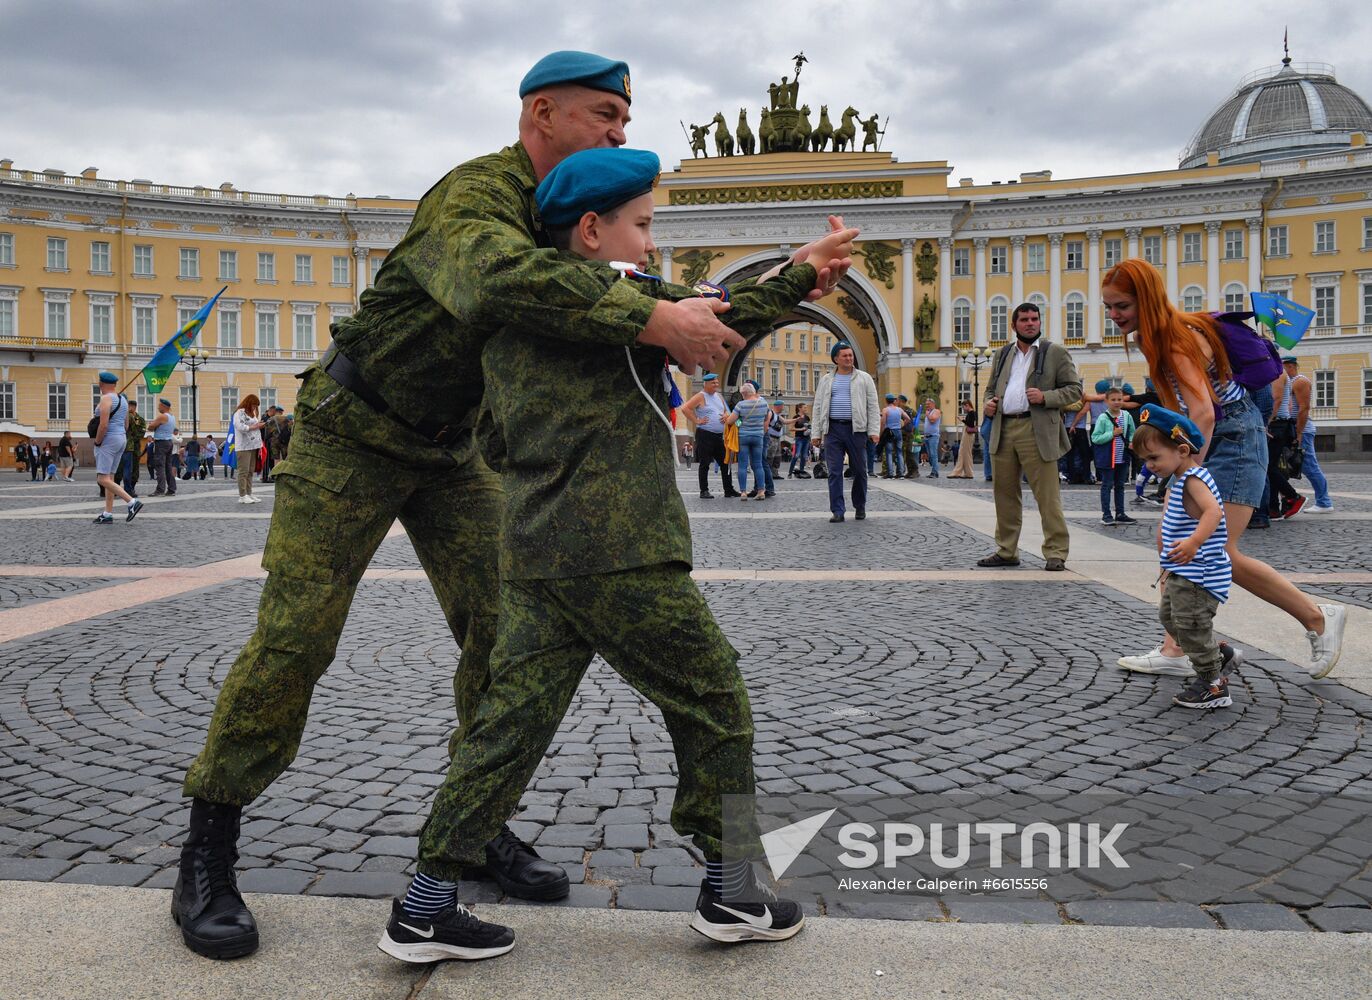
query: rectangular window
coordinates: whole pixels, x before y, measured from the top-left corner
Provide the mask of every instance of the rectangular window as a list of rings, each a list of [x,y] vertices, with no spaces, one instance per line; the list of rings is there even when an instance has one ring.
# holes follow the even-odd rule
[[[376,281],[377,276],[384,262],[384,257],[374,257],[369,257],[369,284],[374,286]]]
[[[1231,228],[1224,230],[1224,259],[1229,260],[1238,260],[1244,258],[1244,230]]]
[[[48,383],[48,421],[68,420],[68,386],[63,383]]]
[[[1267,228],[1267,257],[1284,257],[1289,254],[1288,243],[1288,225],[1275,225]]]
[[[1027,247],[1027,262],[1026,269],[1030,272],[1042,272],[1046,270],[1046,249],[1044,243],[1029,243]]]
[[[196,279],[200,278],[199,261],[199,250],[195,248],[182,248],[179,253],[179,277],[185,279]]]
[[[4,232],[0,232],[0,266],[14,266],[14,238],[12,233]]]
[[[99,406],[101,394],[100,389],[100,384],[97,382],[91,385],[92,393],[92,412]]]
[[[807,354],[808,350],[807,343],[808,345],[807,335],[803,333],[799,335],[799,351]]]
[[[1372,249],[1372,217],[1364,217],[1362,221],[1363,225],[1363,230],[1362,249]],[[4,263],[3,249],[0,245],[0,264]],[[5,234],[0,234],[0,241],[2,241]]]
[[[149,391],[141,378],[135,388],[135,397],[134,401],[139,412],[144,416],[145,420],[150,420],[156,413],[156,396]]]
[[[198,415],[191,385],[182,385],[179,390],[179,408],[177,412],[184,418],[189,426],[193,426]]]
[[[1155,266],[1161,266],[1163,262],[1162,257],[1162,236],[1145,236],[1142,240],[1143,258],[1149,263]]]
[[[1104,265],[1106,269],[1113,267],[1119,263],[1123,258],[1122,240],[1118,239],[1107,239],[1103,241],[1104,245]]]
[[[269,408],[277,406],[277,392],[275,388],[271,387],[262,387],[258,392],[260,403],[259,414]]]
[[[275,254],[271,252],[257,252],[257,281],[275,281]]]
[[[963,248],[955,248],[953,251],[953,276],[967,276],[971,274],[970,255],[970,250]]]
[[[277,350],[277,314],[273,312],[264,312],[258,311],[256,318],[256,347],[259,352],[266,350],[273,351]]]
[[[971,315],[970,306],[965,301],[954,305],[953,312],[953,338],[955,343],[971,343]]]
[[[1066,262],[1065,266],[1067,270],[1081,270],[1085,268],[1084,245],[1082,241],[1066,241]]]
[[[963,403],[967,401],[975,402],[973,395],[973,383],[964,381],[959,381],[957,388],[957,405],[960,410]]]
[[[1199,289],[1193,287],[1184,291],[1182,297],[1182,310],[1188,312],[1197,312],[1201,310],[1203,303],[1203,294]]]
[[[792,366],[788,365],[785,369],[785,390],[788,394],[794,392],[794,371]]]
[[[16,337],[16,300],[0,298],[0,337]]]
[[[1315,223],[1315,253],[1331,253],[1335,251],[1335,221],[1321,221]]]
[[[294,316],[294,326],[293,349],[297,351],[313,351],[315,347],[314,338],[315,318],[313,314],[297,313]]]
[[[1372,324],[1372,282],[1361,286],[1362,309],[1361,312],[1362,316],[1361,320],[1362,324]]]
[[[1202,234],[1197,232],[1182,233],[1183,243],[1182,263],[1196,263],[1202,261]]]
[[[239,391],[236,387],[220,387],[220,423],[226,425],[231,421],[233,413],[237,408]]]
[[[218,312],[218,344],[220,348],[238,349],[240,345],[240,312],[236,310],[230,311],[221,308]]]
[[[991,303],[988,314],[989,324],[989,336],[992,342],[1002,342],[1006,340],[1008,335],[1008,305],[1002,300],[998,300]]]
[[[1224,310],[1227,312],[1238,312],[1245,311],[1246,294],[1241,290],[1226,291],[1224,298]]]
[[[134,265],[133,272],[135,276],[142,276],[149,277],[154,275],[153,245],[134,245]]]
[[[771,350],[777,350],[779,345],[779,335],[775,330],[770,334],[769,345]]]
[[[1323,369],[1314,371],[1313,388],[1313,406],[1321,408],[1332,408],[1337,406],[1335,370]]]
[[[332,283],[338,285],[346,285],[350,283],[350,277],[349,258],[346,256],[335,255],[332,259]]]
[[[69,304],[64,301],[48,300],[46,304],[46,327],[45,336],[51,339],[66,339],[69,335]]]
[[[178,330],[185,326],[193,317],[199,307],[197,306],[178,305],[177,314],[177,328]]]
[[[1084,340],[1084,321],[1085,303],[1080,299],[1074,298],[1068,300],[1065,304],[1065,339],[1070,342],[1080,342]]]
[[[1336,286],[1319,286],[1314,289],[1313,306],[1315,311],[1314,326],[1319,327],[1331,327],[1337,324],[1335,304],[1336,296]]]
[[[776,395],[780,390],[780,364],[773,364],[771,367],[771,394]]]
[[[826,353],[832,352],[833,342],[833,337],[830,335],[826,335],[825,340],[825,345],[824,349]]]
[[[0,381],[0,420],[7,420],[12,421],[16,419],[16,402],[15,383],[10,381]]]
[[[96,273],[111,273],[111,244],[106,241],[93,241],[91,245],[90,270]]]
[[[138,346],[152,346],[155,341],[155,308],[147,305],[136,305],[133,309],[133,345]]]
[[[107,345],[112,344],[112,318],[113,306],[105,303],[98,303],[91,306],[90,329],[90,341],[95,344]]]
[[[220,250],[219,255],[219,280],[232,281],[238,279],[238,252],[233,250]]]
[[[1009,248],[1004,246],[996,246],[990,248],[990,274],[1009,274],[1008,259]]]
[[[64,271],[68,269],[67,260],[67,242],[65,238],[49,237],[47,241],[47,260],[46,269],[54,271]]]
[[[803,393],[809,393],[809,371],[808,367],[802,367],[800,370],[800,391]]]
[[[297,254],[295,258],[295,281],[304,283],[313,282],[312,269],[312,257],[307,254]]]
[[[1362,370],[1363,387],[1362,402],[1363,407],[1372,406],[1372,368]],[[9,384],[11,397],[13,393],[13,383],[0,383],[0,403],[3,403],[3,386]],[[0,419],[4,419],[4,414],[0,411]],[[13,409],[10,413],[10,419],[13,419]]]

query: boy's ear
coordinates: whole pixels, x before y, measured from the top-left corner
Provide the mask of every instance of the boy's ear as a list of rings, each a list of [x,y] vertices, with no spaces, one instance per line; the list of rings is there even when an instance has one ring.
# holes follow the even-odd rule
[[[594,212],[587,212],[582,216],[577,225],[577,234],[581,242],[587,250],[594,251],[598,250],[600,242],[599,235],[599,216]]]

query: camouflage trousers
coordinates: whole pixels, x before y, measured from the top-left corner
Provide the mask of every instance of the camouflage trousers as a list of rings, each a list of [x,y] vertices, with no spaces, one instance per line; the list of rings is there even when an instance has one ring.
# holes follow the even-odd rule
[[[184,794],[220,803],[248,804],[288,767],[298,751],[314,686],[331,664],[357,585],[381,542],[396,519],[405,527],[462,652],[453,684],[459,719],[470,719],[487,680],[490,647],[494,639],[498,582],[497,547],[501,492],[498,477],[481,462],[470,440],[455,450],[442,449],[380,415],[322,371],[313,368],[304,375],[290,457],[275,466],[276,497],[262,564],[269,574],[260,599],[256,629],[223,681],[203,751],[188,769]]]
[[[707,859],[719,860],[724,842],[722,795],[753,795],[751,711],[736,652],[718,626],[684,564],[676,563],[566,579],[501,582],[498,633],[491,659],[491,681],[451,761],[449,772],[419,839],[419,871],[436,878],[457,880],[465,866],[483,863],[485,846],[511,814],[562,720],[584,674],[596,652],[661,711],[676,754],[679,781],[670,821],[678,832],[691,836]],[[730,810],[730,852],[755,854],[756,828],[751,812]]]

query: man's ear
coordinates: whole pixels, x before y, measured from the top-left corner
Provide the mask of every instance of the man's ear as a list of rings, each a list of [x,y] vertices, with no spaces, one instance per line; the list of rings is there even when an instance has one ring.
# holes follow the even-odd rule
[[[528,117],[535,129],[545,136],[551,135],[553,128],[553,121],[557,107],[555,99],[549,94],[545,92],[534,95],[529,106]]]

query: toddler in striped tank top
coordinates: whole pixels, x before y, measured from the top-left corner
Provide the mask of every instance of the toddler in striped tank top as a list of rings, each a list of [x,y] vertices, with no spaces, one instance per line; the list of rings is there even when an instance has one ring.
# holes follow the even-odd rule
[[[1232,564],[1225,548],[1228,538],[1223,505],[1215,481],[1198,460],[1205,443],[1196,425],[1184,415],[1150,403],[1140,410],[1140,423],[1131,446],[1159,479],[1172,478],[1158,535],[1158,544],[1163,592],[1158,617],[1186,654],[1197,674],[1172,701],[1183,708],[1211,709],[1231,706],[1227,672],[1233,664],[1234,651],[1226,646],[1223,654],[1213,632],[1213,619],[1220,603],[1227,599],[1232,580]]]

